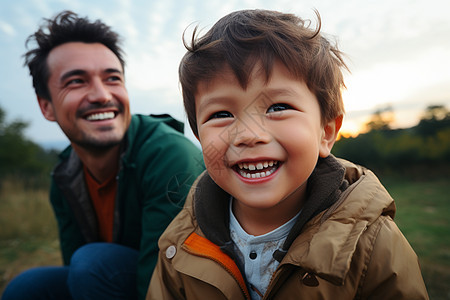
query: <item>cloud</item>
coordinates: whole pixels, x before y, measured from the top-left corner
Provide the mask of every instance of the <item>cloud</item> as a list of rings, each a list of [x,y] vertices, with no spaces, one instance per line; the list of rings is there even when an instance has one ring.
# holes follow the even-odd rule
[[[13,26],[8,23],[4,22],[0,20],[0,32],[2,32],[7,35],[11,37],[15,37],[16,36],[16,32],[13,27]]]
[[[353,122],[356,129],[377,106],[390,102],[397,111],[414,107],[423,110],[428,101],[449,103],[450,61],[450,24],[448,20],[449,0],[383,0],[375,1],[345,0],[341,1],[325,0],[305,0],[301,1],[283,0],[166,0],[162,1],[128,0],[99,1],[85,0],[76,1],[64,0],[19,0],[15,1],[4,1],[0,10],[0,65],[7,71],[0,74],[1,103],[13,117],[21,117],[32,120],[33,124],[27,132],[29,136],[43,140],[55,139],[63,135],[54,124],[45,120],[41,115],[36,104],[30,78],[18,59],[25,50],[24,43],[27,36],[36,30],[43,18],[51,17],[64,9],[70,9],[92,19],[102,19],[124,38],[123,47],[126,53],[127,69],[127,86],[131,97],[133,113],[168,112],[181,119],[183,114],[177,71],[179,62],[185,51],[181,39],[184,30],[188,27],[186,34],[187,39],[196,24],[203,34],[220,18],[233,11],[248,8],[272,9],[293,13],[305,19],[316,20],[313,8],[317,8],[321,15],[323,32],[336,37],[342,51],[348,55],[348,61],[352,74],[346,74],[348,89],[345,98],[347,113],[345,122]],[[23,110],[24,105],[34,105],[33,110]]]

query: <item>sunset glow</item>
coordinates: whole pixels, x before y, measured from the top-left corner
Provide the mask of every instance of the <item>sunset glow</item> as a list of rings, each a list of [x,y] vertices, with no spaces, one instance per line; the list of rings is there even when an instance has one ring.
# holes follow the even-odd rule
[[[259,8],[279,10],[296,14],[315,23],[314,7],[319,11],[322,21],[322,32],[336,41],[344,53],[351,73],[345,72],[346,89],[343,94],[346,113],[341,131],[342,135],[354,135],[364,130],[364,126],[376,110],[392,107],[395,119],[391,126],[402,128],[416,125],[422,113],[428,105],[450,105],[450,22],[448,18],[450,2],[445,0],[393,1],[383,0],[370,3],[353,0],[334,2],[327,1],[249,0],[224,2],[213,0],[194,5],[184,1],[176,0],[139,2],[118,0],[108,1],[41,1],[23,0],[18,2],[4,0],[0,14],[0,64],[3,70],[0,74],[0,105],[11,119],[23,119],[31,124],[25,133],[38,143],[66,139],[56,124],[46,121],[40,114],[27,70],[23,67],[22,54],[26,51],[24,44],[27,36],[37,29],[43,18],[50,17],[64,9],[69,9],[92,19],[100,19],[114,28],[123,38],[127,64],[126,77],[132,113],[153,114],[168,113],[182,121],[186,122],[178,80],[178,64],[185,51],[182,42],[182,35],[185,29],[197,26],[204,32],[217,20],[231,11],[249,8]],[[187,135],[191,138],[192,134],[186,125]]]

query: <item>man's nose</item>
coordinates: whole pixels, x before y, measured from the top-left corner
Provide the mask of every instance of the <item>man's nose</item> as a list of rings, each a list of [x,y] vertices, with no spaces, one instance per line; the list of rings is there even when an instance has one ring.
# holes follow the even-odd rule
[[[112,95],[108,88],[101,79],[93,79],[91,82],[89,90],[87,96],[88,101],[93,102],[97,102],[104,103],[108,102],[112,100]]]

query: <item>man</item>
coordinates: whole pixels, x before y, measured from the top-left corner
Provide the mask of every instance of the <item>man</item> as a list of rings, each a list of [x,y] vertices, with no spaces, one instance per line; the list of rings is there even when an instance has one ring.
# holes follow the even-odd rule
[[[36,41],[37,47],[25,53],[25,62],[29,67],[40,108],[46,120],[57,122],[70,141],[70,146],[62,152],[60,162],[53,171],[50,198],[58,223],[64,267],[41,267],[24,272],[13,280],[4,292],[3,299],[126,299],[144,298],[157,257],[158,250],[157,241],[162,232],[181,208],[191,184],[203,169],[200,150],[182,135],[183,125],[167,115],[156,117],[130,114],[128,93],[125,86],[124,61],[118,35],[100,21],[92,22],[66,10],[50,20],[27,40]]]

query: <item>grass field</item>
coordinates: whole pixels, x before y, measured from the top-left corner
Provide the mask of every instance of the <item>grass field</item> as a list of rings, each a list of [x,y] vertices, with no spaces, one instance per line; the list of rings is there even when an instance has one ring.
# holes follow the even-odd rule
[[[58,265],[62,262],[58,244],[56,222],[48,200],[48,194],[47,190],[32,190],[24,189],[23,185],[14,181],[3,182],[0,192],[0,295],[3,291],[5,286],[15,275],[28,268],[43,265]]]
[[[450,299],[450,179],[446,179],[430,180],[429,181],[419,180],[405,182],[400,179],[390,178],[382,181],[396,202],[397,208],[397,213],[395,220],[397,224],[416,252],[420,261],[425,282],[431,299],[435,300],[442,299]]]
[[[389,177],[381,180],[396,201],[398,211],[395,219],[398,225],[418,255],[429,294],[431,300],[450,299],[450,179],[429,180],[407,180],[403,178]],[[8,281],[23,270],[33,266],[61,264],[55,221],[49,204],[46,190],[26,190],[18,183],[6,182],[0,192],[0,295]]]

